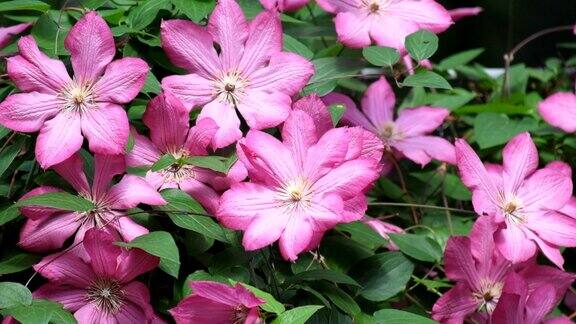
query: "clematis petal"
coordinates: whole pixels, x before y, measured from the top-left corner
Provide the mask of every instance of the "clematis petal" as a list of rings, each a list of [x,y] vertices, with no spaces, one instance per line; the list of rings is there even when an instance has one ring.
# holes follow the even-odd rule
[[[290,215],[290,212],[282,213],[277,213],[278,209],[274,215],[270,213],[265,215],[260,214],[252,220],[244,233],[242,244],[247,251],[253,251],[270,245],[279,239],[285,230],[288,223],[292,217],[301,217],[301,215]]]
[[[576,219],[567,216],[557,212],[550,211],[545,213],[541,213],[537,215],[528,215],[526,218],[526,226],[538,235],[542,239],[554,245],[566,247],[572,247],[576,246]]]
[[[404,155],[411,160],[424,166],[434,159],[452,164],[456,164],[456,158],[455,149],[453,145],[443,138],[434,136],[417,136],[415,137],[407,138],[394,142],[392,146]]]
[[[353,197],[363,192],[373,181],[379,177],[379,173],[373,169],[374,164],[373,161],[362,159],[358,159],[345,162],[326,173],[313,184],[314,192],[331,193],[336,193],[344,199]]]
[[[546,284],[537,288],[531,292],[526,303],[526,318],[532,323],[537,323],[543,321],[548,314],[553,311],[558,301],[555,297],[556,293],[553,285]]]
[[[233,106],[216,100],[205,105],[202,110],[197,119],[198,122],[204,119],[211,119],[216,122],[218,128],[212,140],[212,148],[223,148],[237,141],[242,137],[242,133],[240,130],[240,121]]]
[[[192,295],[184,299],[175,307],[169,310],[169,312],[174,318],[177,324],[198,323],[227,323],[234,314],[234,308],[226,304],[203,297],[194,295]]]
[[[281,52],[282,48],[282,28],[278,14],[268,11],[263,11],[254,18],[250,23],[249,30],[249,34],[239,65],[239,70],[244,72],[246,75],[250,75],[262,68],[269,62],[269,66],[281,64],[290,64],[290,56],[278,59],[275,55],[283,55],[288,53]],[[275,67],[276,71],[282,67]]]
[[[240,302],[237,298],[235,289],[225,284],[215,282],[207,281],[191,281],[189,284],[192,291],[194,295],[200,296],[208,299],[225,305],[234,307],[240,304]]]
[[[20,55],[13,57],[7,59],[7,71],[9,76],[20,90],[27,92],[39,92],[49,94],[58,94],[71,80],[65,66],[61,61],[50,58],[39,50],[35,40],[32,36],[26,36],[19,39],[18,46]]]
[[[149,233],[147,228],[137,223],[129,217],[121,214],[116,216],[116,220],[110,224],[115,227],[117,231],[122,237],[124,241],[129,242],[138,237]]]
[[[293,262],[297,259],[299,254],[305,250],[311,241],[313,234],[313,224],[311,224],[309,218],[302,215],[293,215],[287,223],[280,237],[279,242],[280,251],[284,259]]]
[[[440,297],[433,306],[432,313],[432,318],[437,321],[449,323],[463,323],[465,318],[469,315],[475,312],[478,305],[477,301],[473,297],[472,292],[466,284],[462,283],[457,283],[454,287]]]
[[[162,21],[161,26],[161,37],[162,47],[172,62],[177,66],[185,69],[192,73],[196,73],[203,77],[208,78],[211,76],[215,76],[220,68],[220,64],[218,60],[218,56],[213,45],[213,39],[206,29],[186,20],[173,19]]]
[[[394,108],[396,101],[395,94],[390,85],[384,77],[381,77],[380,79],[369,86],[363,95],[361,104],[362,110],[374,126],[375,124],[377,128],[381,127],[387,123],[393,121],[394,115]]]
[[[129,131],[129,124],[126,112],[121,106],[110,103],[102,103],[97,106],[83,112],[82,117],[82,132],[88,140],[90,151],[96,153],[114,155],[123,154],[128,141]]]
[[[179,187],[184,191],[197,200],[210,214],[213,214],[218,210],[219,196],[214,189],[199,181],[194,179],[188,179],[180,182]]]
[[[338,37],[338,41],[351,48],[360,48],[369,46],[372,42],[370,36],[371,18],[363,13],[339,12],[334,19],[335,26]]]
[[[220,58],[222,62],[222,68],[226,70],[237,67],[239,59],[244,51],[244,44],[248,36],[248,24],[241,8],[234,0],[220,0],[216,6],[210,16],[207,29],[216,43],[218,43],[221,49]]]
[[[115,61],[107,65],[104,75],[98,80],[94,86],[94,90],[99,102],[111,102],[121,104],[126,104],[133,100],[138,94],[144,85],[149,69],[148,64],[144,61],[138,58],[127,57]]]
[[[92,195],[94,199],[102,198],[108,190],[111,184],[111,182],[114,176],[124,173],[125,169],[125,160],[123,155],[112,155],[94,154],[94,175],[92,187]]]
[[[518,190],[517,194],[525,209],[529,209],[531,211],[535,211],[539,209],[546,209],[555,210],[563,207],[571,199],[573,184],[569,175],[563,174],[552,168],[544,168],[533,173]]]
[[[276,192],[265,186],[254,183],[242,182],[232,185],[230,190],[224,192],[220,200],[219,208],[217,214],[218,219],[227,227],[237,230],[245,230],[250,224],[255,217],[262,216],[272,215],[276,213],[278,206]]]
[[[167,203],[158,192],[153,188],[143,179],[137,176],[126,174],[119,183],[111,187],[107,194],[107,202],[113,209],[124,210],[136,207],[137,205],[141,203],[149,205],[163,205]]]
[[[86,304],[86,290],[83,289],[73,288],[53,282],[45,284],[40,287],[33,292],[33,297],[36,299],[46,299],[57,302],[63,305],[65,309],[71,312],[75,312]]]
[[[362,206],[350,204],[346,206],[339,194],[326,194],[324,195],[317,195],[313,198],[309,207],[306,211],[307,222],[312,226],[314,232],[322,232],[330,229],[340,222],[344,222],[345,208],[357,208]],[[349,200],[345,203],[349,204]]]
[[[274,127],[285,121],[289,114],[291,109],[291,99],[287,94],[279,92],[269,93],[258,90],[250,90],[238,105],[238,109],[251,129],[257,130]]]
[[[74,113],[62,112],[57,115],[52,119],[44,123],[44,125],[40,130],[37,140],[35,151],[38,162],[42,168],[46,169],[57,164],[62,162],[70,157],[80,149],[82,145],[83,139],[81,131],[81,120],[80,116]]]
[[[375,17],[370,25],[369,34],[377,45],[391,47],[396,49],[403,54],[407,51],[404,48],[404,41],[407,36],[419,30],[418,24],[412,21],[405,20],[399,17],[391,15],[384,15],[386,16]]]
[[[112,60],[115,54],[116,50],[112,32],[104,20],[94,10],[86,14],[73,26],[65,40],[65,46],[71,55],[71,61],[74,71],[75,79],[81,83],[94,81],[100,76],[106,67]]]
[[[454,22],[466,17],[475,16],[479,14],[483,11],[483,7],[462,7],[464,8],[459,8],[450,10],[448,11],[450,15],[450,16]]]
[[[518,226],[511,223],[507,220],[505,225],[508,227],[498,230],[495,234],[495,242],[498,249],[506,259],[516,264],[527,260],[536,254],[536,245],[533,241],[526,237],[525,233]]]
[[[218,127],[215,121],[209,118],[207,118],[197,121],[196,125],[191,128],[188,133],[184,146],[191,156],[201,156],[208,155],[208,149],[212,140],[218,129]]]
[[[84,172],[84,160],[79,153],[75,153],[69,158],[62,162],[54,166],[53,169],[71,185],[78,193],[88,195],[92,192],[91,191],[86,176]]]
[[[396,125],[404,136],[409,137],[424,135],[429,134],[442,125],[442,124],[450,112],[446,109],[442,108],[424,107],[418,107],[420,108],[403,109],[399,114],[398,118],[395,123]]]
[[[102,311],[96,304],[92,303],[88,303],[73,314],[78,323],[84,323],[97,324],[95,323],[104,324],[116,324],[118,323],[116,319],[112,313]]]
[[[464,282],[473,290],[480,290],[480,282],[481,278],[471,251],[472,247],[470,238],[463,236],[453,236],[448,239],[445,252],[445,268],[447,277],[455,281]]]
[[[343,116],[343,120],[353,125],[362,127],[374,133],[378,133],[378,130],[372,122],[359,110],[354,102],[347,96],[337,92],[333,92],[322,98],[323,101],[326,105],[341,104],[346,108],[345,112]]]
[[[79,219],[82,217],[76,213],[55,213],[47,217],[36,220],[29,219],[22,228],[20,234],[20,238],[18,245],[27,250],[35,252],[43,252],[55,250],[63,247],[65,241],[69,238],[76,232],[80,225]]]
[[[572,133],[576,131],[576,97],[575,93],[561,92],[552,95],[539,103],[538,110],[544,120],[551,125],[561,129],[568,133]]]
[[[162,80],[162,89],[175,95],[185,106],[188,111],[189,111],[196,107],[203,106],[214,99],[216,92],[215,86],[212,80],[201,76],[197,74],[189,74],[187,75],[174,75],[166,77]]]
[[[55,208],[39,206],[28,206],[19,208],[21,213],[28,219],[37,220],[48,217],[55,213],[62,211]],[[21,201],[34,196],[46,194],[47,193],[62,192],[63,190],[49,186],[40,186],[30,191],[22,196],[19,200]]]
[[[117,323],[145,323],[149,322],[149,318],[144,310],[140,305],[137,305],[130,301],[125,301],[122,306],[118,312],[114,314]]]
[[[317,4],[323,9],[328,12],[333,13],[341,12],[346,11],[352,11],[356,10],[361,1],[357,0],[345,1],[339,0],[316,0]]]
[[[83,245],[90,259],[90,263],[97,276],[110,278],[115,275],[118,264],[118,258],[122,252],[121,247],[114,244],[114,239],[111,235],[104,231],[94,228],[87,231],[84,236]]]
[[[319,139],[317,143],[309,148],[304,159],[304,174],[309,177],[310,181],[315,181],[343,162],[348,151],[349,134],[346,128],[337,128],[328,131]]]
[[[445,30],[453,24],[453,22],[448,11],[434,0],[421,0],[419,1],[406,1],[394,2],[386,9],[386,13],[391,16],[397,17],[405,21],[409,21],[418,25],[419,29],[425,29],[437,33],[443,32]]]
[[[136,277],[157,267],[159,263],[159,258],[147,253],[140,249],[131,249],[121,255],[118,264],[118,269],[115,275],[116,279],[123,283],[128,283],[135,279]]]
[[[332,121],[328,108],[323,101],[323,99],[328,97],[320,98],[314,93],[300,99],[293,103],[292,108],[294,110],[300,110],[306,112],[312,119],[314,123],[316,130],[316,134],[318,138],[334,127]]]
[[[528,132],[524,132],[511,139],[506,145],[503,150],[504,181],[505,191],[508,192],[515,192],[519,188],[523,181],[537,169],[539,160],[537,149]]]
[[[61,107],[60,101],[54,94],[46,94],[35,92],[29,93],[19,93],[8,96],[4,101],[0,103],[0,124],[6,127],[19,132],[36,132],[44,125],[45,121],[58,113]]]
[[[142,118],[144,123],[150,130],[150,137],[155,146],[163,152],[170,153],[176,153],[180,151],[186,139],[189,127],[189,115],[187,110],[177,98],[168,92],[164,92],[150,101]]]
[[[307,83],[314,72],[314,67],[312,63],[306,59],[294,53],[280,52],[274,54],[270,59],[269,66],[257,70],[250,75],[250,87],[253,89],[263,90],[269,92],[280,92],[286,95],[291,96],[299,92]]]
[[[137,133],[136,130],[132,130],[131,134],[134,140],[134,145],[131,151],[126,154],[126,161],[127,165],[131,167],[150,166],[158,160],[162,154],[150,140],[146,137]]]
[[[92,283],[96,276],[92,268],[75,254],[64,251],[56,254],[53,254],[42,259],[39,263],[34,266],[34,269],[44,277],[52,281],[78,288],[86,288]]]
[[[308,114],[300,110],[295,110],[290,113],[288,118],[283,125],[282,130],[282,136],[283,142],[291,151],[299,167],[302,168],[304,163],[303,159],[306,157],[307,151],[311,146],[317,142],[316,132],[316,128],[312,119]]]
[[[13,26],[3,27],[5,28],[0,28],[0,49],[5,47],[9,44],[12,37],[23,32],[32,26],[30,23],[22,23]]]

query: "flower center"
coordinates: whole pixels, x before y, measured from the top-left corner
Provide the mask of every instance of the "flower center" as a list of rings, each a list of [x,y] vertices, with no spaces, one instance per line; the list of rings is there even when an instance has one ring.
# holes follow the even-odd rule
[[[291,208],[301,208],[310,206],[312,198],[312,193],[311,186],[308,181],[300,177],[293,180],[289,181],[280,189],[279,194],[279,200],[281,201],[282,205]]]
[[[110,314],[118,312],[123,304],[124,298],[124,292],[121,285],[115,280],[107,278],[98,278],[87,288],[86,299],[90,302],[94,303],[97,307],[99,309]]]
[[[232,324],[241,324],[245,323],[249,310],[246,306],[242,305],[238,305],[233,311],[231,319],[230,319]]]
[[[160,171],[160,172],[163,177],[165,183],[179,183],[184,180],[191,179],[195,177],[194,166],[190,165],[184,165],[177,163],[175,163]]]
[[[369,14],[378,14],[380,13],[394,1],[392,0],[363,0],[363,7],[367,10]]]
[[[524,221],[524,219],[522,215],[522,206],[520,202],[515,198],[514,198],[510,200],[509,200],[502,204],[501,209],[504,214],[505,218],[507,219],[516,225],[521,225]]]
[[[491,280],[485,279],[481,280],[480,291],[476,292],[473,294],[478,303],[478,311],[483,312],[488,312],[490,315],[495,309],[502,292],[503,286],[503,282],[494,282]]]
[[[393,122],[386,122],[381,128],[379,132],[379,136],[383,142],[386,149],[389,150],[394,142],[402,138],[402,134],[399,131],[396,126]]]
[[[58,95],[64,100],[64,110],[71,111],[79,112],[83,112],[95,105],[95,98],[93,86],[91,83],[80,83],[74,80]]]
[[[241,75],[240,72],[235,71],[231,71],[224,74],[219,78],[215,80],[213,85],[214,87],[215,95],[221,100],[230,104],[235,105],[237,104],[241,97],[245,93],[245,89],[248,84],[248,80]]]

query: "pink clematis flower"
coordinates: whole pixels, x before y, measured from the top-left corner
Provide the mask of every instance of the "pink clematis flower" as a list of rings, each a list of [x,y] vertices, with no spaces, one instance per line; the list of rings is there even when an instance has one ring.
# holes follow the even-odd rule
[[[170,20],[162,22],[161,31],[162,45],[168,56],[174,64],[187,70],[190,74],[182,76],[172,76],[165,78],[162,82],[163,89],[171,92],[183,102],[188,109],[203,106],[198,121],[208,118],[212,119],[217,123],[218,129],[212,142],[213,148],[220,148],[233,143],[241,138],[240,121],[235,111],[237,108],[251,129],[262,129],[277,126],[286,119],[290,111],[291,97],[302,89],[314,72],[313,65],[305,59],[293,53],[282,52],[282,33],[280,21],[276,13],[265,11],[249,23],[235,0],[220,0],[211,15],[206,28],[185,20]]]
[[[431,0],[317,0],[317,4],[325,10],[336,15],[334,21],[339,41],[348,47],[357,48],[366,47],[374,43],[381,46],[392,47],[404,52],[404,41],[406,36],[421,29],[425,29],[435,33],[440,33],[447,29],[453,22],[447,10],[435,1]]]
[[[495,235],[496,246],[505,257],[514,263],[523,262],[535,255],[538,247],[557,266],[562,267],[564,261],[558,246],[576,247],[576,220],[558,211],[570,200],[572,192],[572,181],[565,169],[570,167],[560,162],[556,162],[538,170],[538,152],[528,133],[522,133],[514,137],[503,149],[503,165],[492,165],[484,166],[472,148],[462,138],[456,142],[457,163],[463,183],[472,190],[474,210],[480,215],[487,215],[500,225]]]
[[[555,127],[559,128],[568,133],[572,133],[576,132],[576,94],[568,92],[561,92],[552,95],[539,103],[538,110],[542,118],[549,124]]]
[[[271,244],[278,240],[281,253],[285,259],[296,260],[299,253],[308,249],[320,234],[341,222],[351,221],[347,218],[359,218],[364,214],[366,203],[362,193],[379,176],[379,168],[375,159],[364,157],[359,153],[355,159],[347,157],[350,153],[350,133],[348,128],[331,129],[319,137],[312,118],[302,110],[294,110],[282,127],[283,143],[265,132],[253,130],[237,144],[239,158],[247,168],[250,182],[237,183],[222,195],[217,215],[220,221],[227,227],[238,230],[244,230],[243,245],[247,250],[255,250]],[[352,207],[357,208],[353,211],[347,209]],[[363,204],[358,204],[358,200],[363,200]]]
[[[403,229],[393,224],[382,221],[378,219],[365,216],[362,218],[362,222],[367,225],[373,230],[386,240],[388,241],[386,248],[390,250],[399,250],[399,249],[394,242],[390,240],[389,234],[391,233],[393,234],[404,233]]]
[[[281,12],[294,12],[299,10],[305,6],[309,0],[260,0],[260,2],[265,9],[270,10],[277,10]]]
[[[54,167],[55,171],[67,181],[78,193],[82,197],[94,203],[94,209],[86,213],[74,212],[42,207],[27,207],[21,208],[22,214],[28,219],[21,231],[19,245],[28,250],[36,252],[42,252],[61,248],[66,240],[75,233],[75,243],[80,242],[87,230],[94,227],[101,228],[124,240],[129,241],[138,236],[148,233],[147,229],[134,222],[130,217],[126,217],[125,210],[136,207],[140,203],[151,205],[162,205],[166,203],[159,193],[142,178],[132,175],[126,175],[116,184],[111,186],[112,177],[125,173],[124,156],[114,156],[96,155],[94,159],[94,176],[91,187],[83,170],[84,164],[78,153]],[[35,189],[22,198],[63,190],[52,187],[43,186]]]
[[[23,24],[19,24],[12,26],[1,28],[0,29],[0,49],[1,49],[8,45],[13,36],[14,36],[23,32],[29,28],[32,25],[27,23],[21,23]]]
[[[151,185],[160,190],[167,188],[179,188],[186,192],[197,200],[211,213],[215,213],[220,195],[213,189],[224,190],[228,188],[230,183],[242,181],[246,176],[246,172],[241,163],[236,163],[231,169],[228,176],[221,173],[187,164],[183,161],[194,156],[203,156],[208,155],[207,149],[217,129],[216,125],[212,119],[201,119],[196,126],[189,128],[189,114],[180,101],[167,91],[150,101],[143,117],[143,122],[150,130],[150,139],[134,132],[134,148],[126,156],[128,166],[133,167],[151,166],[165,154],[171,154],[178,162],[156,172],[149,170],[146,175],[146,179]]]
[[[0,104],[0,124],[15,131],[26,132],[40,131],[36,146],[36,158],[44,169],[64,161],[81,148],[83,141],[83,135],[87,137],[91,151],[102,154],[122,154],[128,139],[129,131],[127,114],[121,105],[129,102],[137,96],[145,81],[149,68],[146,62],[137,58],[125,58],[112,62],[115,54],[115,46],[112,32],[103,19],[94,12],[89,12],[76,23],[69,33],[65,41],[65,46],[70,53],[74,75],[71,79],[62,61],[52,59],[40,52],[33,37],[29,36],[21,38],[18,44],[21,55],[8,58],[7,73],[22,93],[13,94]]]
[[[457,21],[467,17],[479,15],[483,10],[484,9],[481,7],[462,7],[464,8],[460,8],[449,10],[449,13],[453,21]]]
[[[491,318],[491,323],[498,324],[538,324],[542,323],[551,324],[570,324],[573,322],[567,317],[561,317],[551,318],[546,320],[547,315],[552,312],[567,290],[574,278],[570,278],[568,274],[562,278],[566,283],[563,287],[545,282],[540,282],[532,283],[532,287],[521,275],[511,273],[506,279],[503,291],[497,306],[494,311]]]
[[[490,217],[481,217],[476,220],[469,237],[461,236],[450,237],[447,244],[444,258],[446,274],[448,278],[457,282],[454,287],[440,297],[433,307],[432,318],[442,323],[461,323],[472,315],[476,323],[487,323],[502,299],[509,276],[517,273],[528,285],[530,294],[541,286],[548,286],[552,288],[554,299],[559,300],[568,288],[574,279],[574,275],[562,271],[555,268],[528,263],[520,264],[515,267],[495,248],[494,236],[498,228],[498,224],[494,223]]]
[[[362,99],[362,111],[360,111],[349,97],[338,93],[332,93],[323,98],[325,104],[342,104],[347,108],[343,118],[348,123],[362,127],[379,136],[387,151],[394,156],[404,156],[413,161],[424,166],[434,159],[452,164],[456,163],[454,146],[443,138],[429,135],[432,131],[442,125],[449,113],[447,109],[442,108],[424,107],[404,109],[399,112],[398,118],[394,119],[395,94],[387,81],[383,77],[369,86]],[[390,170],[391,164],[387,156],[384,160],[384,170]]]
[[[149,303],[150,295],[147,286],[133,279],[140,275],[153,269],[159,264],[159,259],[139,249],[126,250],[114,244],[114,238],[107,232],[95,229],[89,229],[86,234],[82,244],[88,258],[84,259],[73,253],[63,252],[46,257],[33,268],[50,281],[34,292],[32,296],[36,298],[53,300],[62,304],[66,310],[73,312],[78,323],[147,323],[160,322],[152,307]]]
[[[264,300],[258,298],[251,292],[239,283],[232,287],[221,283],[206,281],[193,281],[189,283],[193,293],[179,302],[177,306],[169,311],[174,318],[177,324],[199,324],[208,323],[221,324],[236,323],[255,324],[264,323],[259,316],[259,310],[258,306],[264,304]]]

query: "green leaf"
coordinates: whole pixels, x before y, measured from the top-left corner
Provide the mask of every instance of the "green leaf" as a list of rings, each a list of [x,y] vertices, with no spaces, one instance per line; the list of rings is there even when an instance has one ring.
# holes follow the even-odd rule
[[[472,92],[459,88],[454,88],[451,93],[431,93],[427,95],[427,102],[432,106],[437,107],[441,107],[446,108],[452,111],[460,108],[465,105],[471,101],[476,97],[476,93]]]
[[[151,166],[151,171],[152,171],[156,172],[168,167],[177,162],[173,155],[171,154],[166,154],[162,156]]]
[[[2,315],[7,316],[11,316],[23,324],[68,324],[77,323],[73,315],[66,311],[61,304],[51,301],[39,299],[34,299],[30,305],[22,305],[12,308],[3,310]]]
[[[160,263],[159,268],[176,278],[178,278],[178,274],[180,265],[179,252],[174,240],[172,236],[168,232],[160,231],[156,231],[138,237],[128,243],[122,242],[117,242],[116,244],[123,247],[134,248],[139,248],[150,254],[160,258]]]
[[[478,49],[473,49],[458,53],[450,56],[440,61],[435,67],[440,70],[444,71],[445,70],[451,69],[462,66],[467,64],[476,58],[485,51],[483,48],[476,48]]]
[[[481,113],[474,120],[475,138],[481,149],[488,148],[503,144],[518,134],[527,131],[532,131],[538,129],[538,123],[534,118],[526,117],[520,120],[512,120],[507,116],[502,114],[488,113]]]
[[[24,253],[20,253],[13,256],[7,259],[0,261],[0,275],[15,273],[29,268],[40,260],[41,257],[37,255]]]
[[[346,284],[360,287],[359,283],[347,275],[343,273],[332,270],[326,269],[320,270],[312,270],[301,272],[285,280],[284,284],[288,285],[294,283],[303,281],[307,281],[326,280],[331,282],[336,283]]]
[[[320,309],[325,306],[313,305],[308,305],[306,306],[296,307],[281,314],[275,319],[272,322],[272,324],[305,324],[308,319],[315,313]]]
[[[344,114],[346,110],[346,107],[342,104],[333,104],[328,107],[333,125],[336,126],[341,119]]]
[[[402,84],[403,86],[418,87],[424,87],[433,88],[446,89],[450,90],[452,88],[448,81],[438,74],[434,72],[430,71],[418,71],[418,72],[405,78]]]
[[[129,11],[129,13],[126,19],[129,26],[134,30],[142,30],[153,22],[161,9],[170,9],[170,2],[167,0],[146,0],[141,3],[133,9]]]
[[[44,2],[36,0],[14,0],[10,1],[6,1],[0,2],[0,12],[14,11],[18,11],[27,10],[45,12],[50,8],[50,5]]]
[[[315,67],[315,73],[305,90],[306,93],[317,92],[320,97],[330,92],[336,87],[338,79],[350,78],[354,77],[363,66],[363,64],[360,60],[340,57],[327,57],[313,60],[312,62]]]
[[[159,94],[161,91],[161,84],[151,71],[149,72],[148,72],[146,81],[141,91],[142,93],[149,94]]]
[[[81,0],[80,3],[81,3],[83,7],[90,9],[97,9],[101,7],[107,2],[110,0]]]
[[[403,253],[421,261],[432,262],[439,262],[442,256],[442,249],[435,241],[423,235],[407,234],[393,234],[389,234],[391,239]]]
[[[270,294],[257,288],[244,283],[241,283],[244,287],[252,292],[257,297],[262,299],[266,302],[259,306],[264,311],[277,314],[281,314],[285,312],[285,308],[283,304],[279,302]]]
[[[455,110],[455,113],[460,115],[465,114],[489,113],[487,112],[495,113],[500,113],[510,115],[529,115],[533,113],[533,109],[527,105],[523,103],[519,104],[504,102],[492,102],[492,103],[469,105],[467,105]]]
[[[204,208],[194,199],[183,191],[175,189],[162,190],[161,194],[168,203],[167,205],[156,207],[159,209],[165,211],[173,222],[178,226],[195,232],[219,241],[226,243],[230,243],[229,237],[233,236],[233,232],[222,227],[210,217],[206,216],[190,214],[193,213],[206,214]],[[188,212],[188,214],[175,212],[173,211]]]
[[[0,155],[0,178],[4,173],[9,167],[12,163],[24,146],[25,142],[25,138],[21,138],[13,144],[7,147]]]
[[[193,156],[195,157],[186,158],[185,163],[189,164],[203,168],[209,169],[218,172],[227,173],[232,165],[227,163],[228,162],[228,158],[216,156]]]
[[[180,11],[194,22],[199,22],[210,14],[214,8],[215,4],[215,1],[191,0],[171,0],[172,4]]]
[[[332,303],[352,317],[354,317],[362,311],[359,306],[356,302],[351,296],[341,289],[334,285],[325,283],[321,283],[321,290],[324,294]]]
[[[414,269],[414,264],[401,253],[397,252],[387,252],[378,254],[363,260],[357,263],[350,273],[360,284],[364,288],[360,291],[360,295],[369,300],[378,302],[386,300],[394,296],[403,290],[408,282]]]
[[[363,49],[363,55],[366,60],[372,64],[376,66],[392,66],[397,63],[400,57],[399,53],[396,49],[388,47],[376,46],[371,46]]]
[[[422,316],[407,312],[395,309],[384,309],[378,311],[374,313],[374,317],[378,323],[385,324],[408,324],[406,323],[415,324],[433,324],[437,322]]]
[[[34,24],[31,31],[31,34],[35,39],[39,47],[43,50],[50,56],[55,57],[59,55],[69,55],[64,46],[64,41],[72,25],[72,22],[69,15],[65,12],[61,12],[56,10],[50,10],[40,17]]]
[[[22,305],[30,305],[32,301],[32,295],[28,288],[19,283],[11,282],[0,282],[0,309],[10,308]]]
[[[437,51],[438,47],[438,37],[433,33],[429,31],[425,30],[420,30],[407,36],[405,40],[405,46],[409,54],[412,58],[418,62],[429,58]]]
[[[351,239],[364,245],[371,249],[375,249],[384,245],[388,242],[385,239],[373,230],[367,225],[360,221],[350,223],[342,224],[337,225],[337,230],[346,232],[350,234]]]
[[[285,34],[283,36],[283,45],[284,51],[291,52],[298,54],[307,59],[310,60],[313,58],[314,54],[307,46],[299,41],[295,38],[289,35]]]
[[[7,223],[17,218],[20,214],[20,212],[18,208],[13,205],[12,205],[7,208],[1,211],[0,212],[0,225],[6,224]]]
[[[94,204],[90,201],[78,196],[76,196],[66,192],[54,192],[30,197],[19,201],[15,205],[16,207],[33,206],[51,207],[62,210],[83,212],[87,212],[94,209]]]

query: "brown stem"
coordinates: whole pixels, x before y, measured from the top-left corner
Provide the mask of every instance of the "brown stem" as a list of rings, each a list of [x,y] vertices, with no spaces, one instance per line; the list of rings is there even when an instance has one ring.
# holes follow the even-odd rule
[[[388,153],[389,158],[393,165],[398,175],[402,190],[403,190],[405,196],[410,196],[404,177],[403,173],[396,159],[392,153]],[[413,220],[415,224],[418,224],[418,216],[416,210],[414,206],[410,205],[410,207],[412,215]]]

